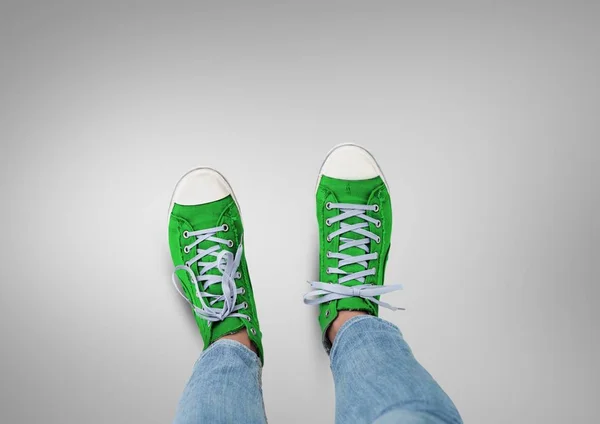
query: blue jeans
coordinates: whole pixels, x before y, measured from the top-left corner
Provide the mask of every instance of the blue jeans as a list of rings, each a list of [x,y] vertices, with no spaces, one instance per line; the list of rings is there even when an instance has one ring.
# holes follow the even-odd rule
[[[335,386],[336,400],[336,424],[362,423],[389,424],[403,423],[410,424],[438,424],[463,423],[453,403],[431,376],[416,360],[398,328],[389,322],[370,316],[359,316],[348,320],[340,329],[335,339],[330,357]],[[174,424],[230,423],[265,424],[266,420],[261,387],[261,364],[256,354],[238,342],[227,340],[219,340],[203,352],[184,391],[176,413]]]

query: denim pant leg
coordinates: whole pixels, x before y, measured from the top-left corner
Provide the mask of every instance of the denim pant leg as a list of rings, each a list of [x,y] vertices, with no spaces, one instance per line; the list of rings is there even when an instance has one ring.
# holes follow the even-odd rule
[[[410,424],[439,424],[462,423],[461,418],[453,403],[431,376],[416,360],[398,328],[392,324],[379,318],[370,316],[359,316],[349,320],[340,328],[331,351],[331,366],[334,378],[336,398],[336,423],[341,424],[366,423],[389,424],[403,423]]]
[[[191,377],[180,400],[173,424],[214,424],[237,423],[260,424],[266,423],[261,384],[261,376],[262,366],[256,354],[238,342],[225,339],[220,339],[203,352],[196,363]]]

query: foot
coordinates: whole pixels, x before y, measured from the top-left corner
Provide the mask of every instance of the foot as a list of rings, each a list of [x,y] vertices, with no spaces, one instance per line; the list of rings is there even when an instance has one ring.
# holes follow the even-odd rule
[[[222,175],[210,168],[200,168],[187,173],[176,186],[171,204],[168,229],[170,251],[174,263],[173,282],[178,291],[190,304],[195,314],[196,321],[206,348],[220,338],[226,337],[243,342],[248,340],[263,362],[262,336],[259,325],[253,293],[243,248],[243,227],[239,210],[232,189]]]
[[[381,170],[369,152],[358,146],[348,144],[336,147],[328,155],[321,169],[316,192],[320,247],[320,281],[311,283],[313,290],[304,297],[306,304],[318,304],[320,308],[319,322],[322,330],[324,345],[328,351],[338,329],[328,330],[334,321],[339,322],[340,311],[357,311],[376,316],[380,305],[394,310],[399,309],[378,300],[381,294],[400,289],[399,285],[383,287],[385,268],[389,251],[392,226],[392,212],[389,192]],[[348,314],[342,314],[340,318],[346,318]]]

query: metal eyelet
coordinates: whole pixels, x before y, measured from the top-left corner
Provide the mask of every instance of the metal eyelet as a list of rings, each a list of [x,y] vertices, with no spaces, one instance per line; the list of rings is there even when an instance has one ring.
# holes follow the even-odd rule
[[[326,225],[328,226],[332,226],[331,225],[330,219],[327,219],[326,221]]]
[[[256,335],[256,330],[253,328],[251,328],[250,331],[252,334],[252,335]]]
[[[187,230],[183,232],[183,238],[187,239],[188,237],[189,239],[189,233]]]
[[[325,316],[328,317],[330,314],[330,310],[326,310]]]
[[[184,247],[184,252],[187,253],[191,252],[190,251],[190,248],[187,246]]]
[[[237,279],[241,278],[241,272],[237,272],[235,276],[236,280]]]
[[[380,237],[377,237],[375,240],[377,244],[379,244],[381,240]]]
[[[327,202],[326,204],[326,208],[327,210],[331,210],[333,208],[331,207],[332,203],[331,202]]]
[[[226,224],[225,223],[222,227],[222,231],[225,232],[227,232],[229,230],[229,226]]]
[[[326,271],[327,274],[331,274],[331,268],[328,267]]]
[[[245,288],[241,288],[241,292],[240,293],[241,295],[245,295],[246,291]]]
[[[327,236],[327,242],[331,242],[331,240],[330,236]]]
[[[377,205],[374,205],[374,212],[378,212],[380,210],[379,205],[375,204]]]
[[[231,240],[230,239],[227,243],[228,247],[232,248],[234,246],[234,242]]]
[[[248,307],[248,303],[246,302],[245,301],[242,305],[242,309],[247,309]]]
[[[247,321],[250,322],[251,322],[251,317],[250,316],[246,316]]]
[[[331,258],[331,252],[329,251],[328,250],[326,254],[327,258]]]
[[[380,228],[381,226],[381,221],[377,221],[375,225],[376,225],[377,228]]]

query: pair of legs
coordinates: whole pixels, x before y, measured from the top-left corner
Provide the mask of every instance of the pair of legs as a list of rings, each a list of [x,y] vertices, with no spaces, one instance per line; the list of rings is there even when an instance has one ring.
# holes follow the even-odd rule
[[[430,375],[415,359],[398,329],[389,322],[367,315],[358,315],[347,320],[336,334],[330,356],[336,396],[336,423],[365,423],[388,424],[394,423],[425,424],[460,423],[461,419],[452,402]],[[244,344],[223,338],[205,350],[195,365],[193,373],[180,400],[174,424],[211,423],[244,423],[253,424],[266,423],[261,386],[261,365],[257,355]]]
[[[332,150],[321,169],[317,191],[317,218],[319,226],[321,272],[318,281],[311,283],[313,290],[305,296],[305,303],[319,306],[323,343],[329,355],[335,386],[337,423],[461,423],[461,418],[452,402],[431,376],[416,360],[398,327],[377,317],[379,307],[395,308],[381,301],[379,296],[401,287],[384,284],[383,277],[391,240],[391,204],[388,189],[380,169],[370,154],[357,146],[345,145]],[[261,373],[264,360],[260,327],[243,249],[243,229],[238,207],[230,187],[221,175],[212,170],[200,169],[187,174],[177,185],[171,207],[169,238],[171,253],[175,264],[174,281],[180,293],[192,306],[206,348],[197,362],[179,403],[175,419],[175,424],[210,423],[266,423],[261,384]]]

